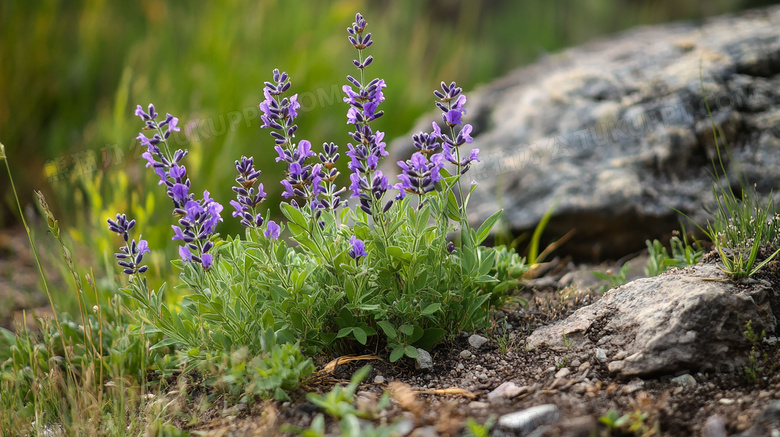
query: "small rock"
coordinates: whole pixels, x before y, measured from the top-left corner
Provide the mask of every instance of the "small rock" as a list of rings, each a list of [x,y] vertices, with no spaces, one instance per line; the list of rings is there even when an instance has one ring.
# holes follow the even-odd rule
[[[468,359],[472,357],[473,354],[468,350],[464,350],[460,352],[460,357],[464,359]]]
[[[598,361],[604,364],[607,360],[606,350],[605,350],[601,348],[596,348],[595,351],[595,356]]]
[[[727,437],[727,432],[722,418],[718,415],[714,415],[709,417],[705,423],[702,435],[702,437]]]
[[[567,368],[565,367],[563,368],[562,368],[556,373],[554,377],[557,378],[565,378],[570,375],[571,371]]]
[[[469,345],[476,349],[477,349],[481,348],[484,344],[488,342],[488,339],[484,337],[479,335],[473,334],[468,339],[468,341]]]
[[[429,370],[433,368],[433,363],[431,355],[425,350],[421,348],[417,348],[418,357],[416,359],[416,368],[419,370]]]
[[[591,366],[590,362],[585,362],[581,364],[580,364],[577,369],[578,372],[582,372],[590,368]]]
[[[522,387],[518,386],[513,382],[504,382],[495,389],[488,394],[487,397],[490,402],[494,402],[500,399],[510,399],[515,397],[523,393],[528,391],[528,387]]]
[[[459,370],[464,370],[465,368],[465,366],[461,363],[457,363],[456,365],[456,369]]]
[[[731,405],[735,403],[736,402],[732,399],[727,398],[723,398],[719,400],[719,403],[725,405]]]
[[[621,350],[612,358],[615,360],[622,360],[626,358],[628,354],[627,353],[625,350]]]
[[[697,382],[694,377],[689,374],[684,374],[671,379],[672,382],[684,388],[692,388],[697,386]]]
[[[777,343],[778,341],[778,337],[766,337],[762,340],[766,343],[770,345],[773,345]]]
[[[564,386],[567,382],[567,380],[563,378],[556,378],[550,386],[549,389],[552,390],[556,389],[556,388]]]
[[[409,434],[409,437],[438,437],[439,435],[437,431],[435,426],[428,426],[424,427],[417,428]]]
[[[644,381],[640,379],[634,379],[623,387],[622,392],[627,395],[632,394],[644,387]]]
[[[515,434],[526,435],[532,432],[539,427],[557,422],[561,417],[561,413],[557,406],[551,404],[547,404],[530,408],[501,416],[496,423],[497,427],[507,430],[512,430]],[[504,435],[502,432],[494,435]]]
[[[475,409],[485,409],[489,407],[490,406],[488,403],[479,401],[473,401],[468,404],[470,408]]]
[[[577,368],[581,365],[581,361],[579,359],[575,359],[571,362],[570,366],[573,368]]]
[[[397,434],[395,435],[404,436],[409,435],[415,427],[413,419],[405,418],[395,423],[394,429]]]
[[[612,361],[608,363],[608,371],[611,373],[617,373],[621,371],[624,367],[626,362],[622,361]]]
[[[374,378],[373,382],[377,384],[381,384],[385,383],[385,379],[382,375],[378,375]]]
[[[596,419],[590,416],[584,416],[576,418],[563,420],[558,427],[559,435],[570,437],[589,437],[596,434],[598,427]]]

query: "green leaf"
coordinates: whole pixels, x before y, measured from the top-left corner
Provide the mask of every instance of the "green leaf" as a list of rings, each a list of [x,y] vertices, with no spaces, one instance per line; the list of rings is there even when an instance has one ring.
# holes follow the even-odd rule
[[[414,342],[413,346],[423,349],[431,351],[445,336],[447,331],[441,328],[426,328],[421,338]]]
[[[413,331],[408,340],[409,343],[413,343],[423,337],[424,331],[420,326],[416,325],[414,325]]]
[[[401,345],[396,345],[396,346],[392,351],[390,355],[390,360],[391,362],[395,362],[402,358],[404,354],[404,347]]]
[[[352,327],[352,332],[355,338],[361,345],[365,345],[367,342],[367,335],[365,331],[361,328],[359,327],[354,327],[353,329]]]
[[[476,244],[479,245],[486,239],[495,224],[501,217],[503,213],[503,209],[500,209],[485,220],[482,224],[477,231]]]
[[[280,205],[283,213],[288,220],[293,224],[293,223],[304,229],[306,229],[308,223],[303,214],[300,210],[287,203],[281,203]]]
[[[557,207],[559,199],[556,199],[551,206],[545,213],[540,221],[537,225],[532,236],[528,252],[528,264],[534,264],[543,260],[537,260],[539,245],[542,234]]]
[[[418,357],[418,353],[416,348],[410,345],[406,345],[404,349],[404,353],[409,357],[415,359]]]
[[[168,338],[156,343],[152,346],[151,345],[150,350],[154,350],[166,347],[173,345],[177,343],[174,339]]]
[[[408,336],[413,334],[414,330],[414,326],[408,324],[404,324],[399,327],[398,330],[402,333]]]
[[[403,251],[403,249],[397,246],[390,246],[386,249],[389,256],[408,262],[411,262],[413,257],[411,253]]]
[[[336,336],[336,338],[342,338],[347,336],[351,333],[353,332],[354,328],[352,327],[348,327],[340,329]]]
[[[422,315],[430,315],[440,310],[442,304],[438,303],[433,303],[429,305],[422,311]]]
[[[398,335],[394,327],[389,321],[383,320],[382,321],[378,321],[377,324],[382,330],[389,339],[396,339]]]

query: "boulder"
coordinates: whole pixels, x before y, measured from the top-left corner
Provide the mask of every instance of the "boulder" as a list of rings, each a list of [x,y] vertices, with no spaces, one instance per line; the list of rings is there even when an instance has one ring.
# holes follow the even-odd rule
[[[705,102],[730,149],[728,157],[723,149],[724,164],[733,184],[738,174],[761,194],[769,194],[780,178],[780,31],[780,6],[693,23],[684,23],[640,28],[543,58],[473,92],[468,92],[465,121],[474,125],[472,147],[479,148],[482,161],[463,177],[480,183],[469,205],[469,218],[477,225],[500,207],[505,208],[504,218],[511,232],[531,230],[550,207],[557,206],[544,235],[557,238],[575,228],[576,234],[560,249],[585,260],[620,257],[643,248],[647,238],[662,238],[679,226],[679,209],[701,223],[708,217],[704,208],[712,203],[712,160],[718,157]],[[396,174],[395,162],[415,152],[409,135],[393,142],[385,173]],[[423,118],[413,131],[431,131],[431,120],[442,120],[438,111]]]
[[[594,360],[614,374],[625,377],[638,376],[670,375],[679,372],[728,372],[740,369],[751,345],[743,333],[749,321],[753,330],[771,332],[776,329],[780,315],[780,292],[775,284],[765,279],[747,279],[735,284],[714,264],[700,264],[649,278],[640,279],[606,292],[600,300],[578,310],[566,319],[538,329],[527,338],[526,347],[530,349],[546,348],[569,353],[595,354],[597,350],[605,351],[606,363]]]

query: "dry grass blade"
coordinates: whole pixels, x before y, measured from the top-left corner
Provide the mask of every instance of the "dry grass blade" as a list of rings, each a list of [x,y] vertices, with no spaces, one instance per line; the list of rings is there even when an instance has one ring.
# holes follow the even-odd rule
[[[415,391],[407,384],[397,381],[393,381],[388,385],[392,397],[399,405],[403,409],[419,416],[423,411],[423,406],[417,401]]]
[[[337,370],[339,366],[350,363],[350,362],[368,360],[381,360],[381,357],[374,355],[360,355],[358,356],[345,356],[339,357],[333,360],[328,363],[319,371],[316,373],[323,373],[332,374]]]
[[[445,389],[435,389],[415,390],[415,393],[422,394],[445,395],[451,394],[454,395],[458,395],[472,399],[478,397],[478,395],[467,390],[458,388],[449,388]]]

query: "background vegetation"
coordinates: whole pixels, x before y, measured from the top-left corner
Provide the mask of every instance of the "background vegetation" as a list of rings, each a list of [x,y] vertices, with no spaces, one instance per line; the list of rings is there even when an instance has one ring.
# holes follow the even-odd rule
[[[341,102],[341,88],[351,67],[352,51],[344,31],[358,10],[364,13],[375,36],[373,73],[387,79],[385,117],[375,126],[392,138],[405,134],[418,116],[433,109],[431,92],[441,79],[455,80],[468,91],[548,52],[637,25],[698,18],[760,5],[763,0],[640,0],[553,1],[473,0],[397,0],[393,1],[339,0],[319,1],[243,0],[203,3],[161,1],[112,2],[104,0],[12,0],[0,2],[0,138],[6,146],[23,204],[33,205],[33,188],[44,191],[81,259],[97,258],[106,269],[97,274],[113,272],[109,258],[116,241],[105,229],[105,219],[122,210],[142,223],[170,223],[170,204],[156,186],[156,177],[143,170],[142,149],[135,139],[138,123],[132,112],[136,104],[156,103],[159,111],[172,113],[190,125],[174,138],[174,145],[190,149],[188,171],[195,182],[194,191],[208,190],[224,205],[232,197],[233,161],[243,154],[253,155],[269,198],[265,205],[277,205],[283,166],[275,164],[270,136],[259,128],[258,104],[262,99],[262,85],[276,66],[290,73],[305,112],[299,119],[299,138],[310,139],[316,148],[327,139],[343,146],[349,140],[345,122],[346,105]],[[149,278],[166,277],[174,249],[167,226],[145,226],[144,237],[155,250]],[[6,175],[0,175],[0,229],[17,223]],[[237,222],[229,219],[220,229],[223,235],[239,233]]]

